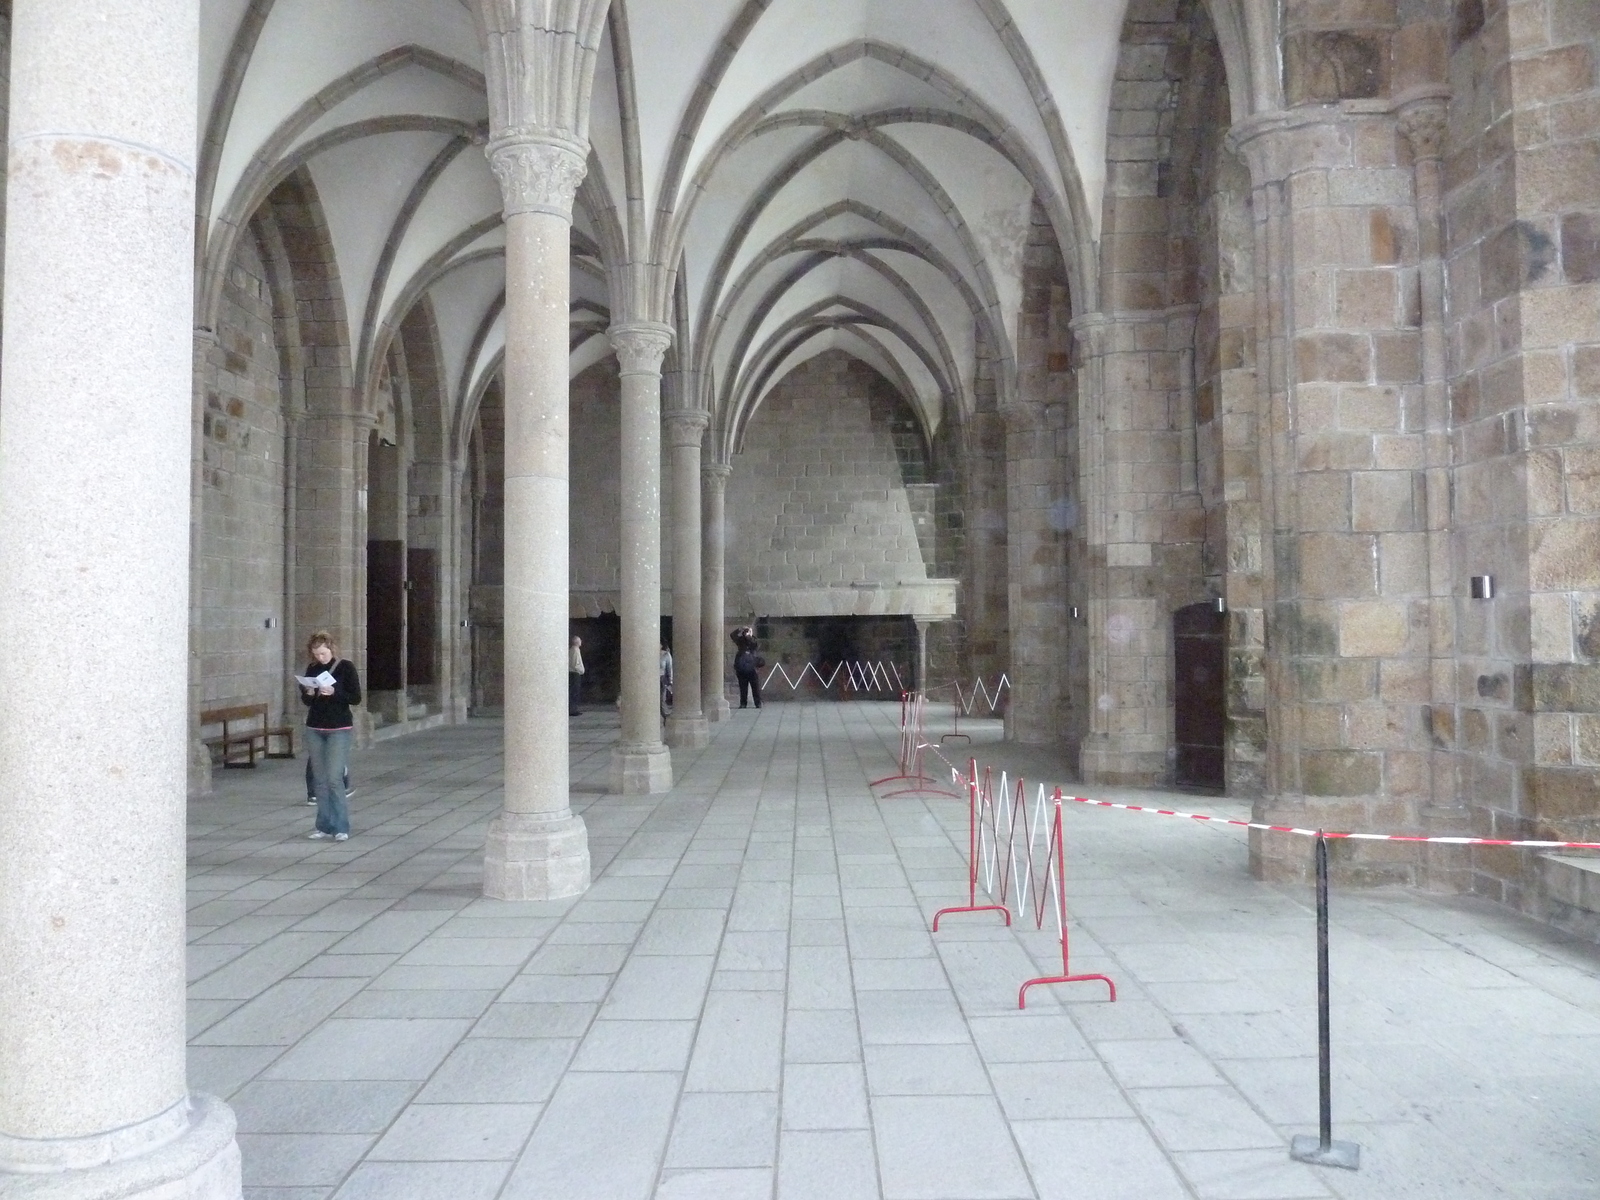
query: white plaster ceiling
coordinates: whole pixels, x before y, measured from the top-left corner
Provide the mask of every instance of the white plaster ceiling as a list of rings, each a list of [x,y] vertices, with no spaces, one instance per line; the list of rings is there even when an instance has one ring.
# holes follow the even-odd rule
[[[892,378],[931,431],[970,410],[979,335],[997,354],[1002,391],[1013,369],[1024,247],[1036,207],[1054,227],[1075,288],[1089,286],[1105,175],[1107,108],[1127,0],[611,0],[612,17],[599,51],[590,124],[595,181],[574,222],[574,363],[606,353],[588,333],[623,306],[607,292],[623,264],[592,259],[597,252],[680,269],[685,311],[674,313],[674,272],[660,271],[646,316],[684,327],[725,447],[738,435],[728,415],[749,409],[786,371],[824,348],[842,347]],[[224,269],[231,240],[272,185],[300,164],[310,173],[329,228],[349,316],[354,357],[401,323],[403,309],[426,295],[433,306],[452,393],[475,390],[502,351],[503,237],[494,227],[500,199],[479,145],[487,114],[471,0],[208,0],[202,7],[202,227],[209,278]],[[442,169],[436,157],[454,138],[457,152]]]

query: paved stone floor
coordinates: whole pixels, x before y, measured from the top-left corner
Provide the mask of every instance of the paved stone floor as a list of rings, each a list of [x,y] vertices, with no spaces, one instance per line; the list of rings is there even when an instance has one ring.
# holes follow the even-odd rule
[[[1314,928],[1306,891],[1253,883],[1238,830],[1081,807],[1066,815],[1075,969],[1111,973],[1121,989],[1114,1006],[1096,984],[1036,990],[1025,1013],[1014,1008],[1018,981],[1053,967],[1052,938],[973,915],[930,935],[926,918],[964,890],[965,808],[951,800],[873,799],[864,782],[888,771],[897,737],[891,705],[774,704],[720,726],[709,750],[678,757],[680,786],[666,797],[625,799],[601,793],[616,714],[590,714],[573,723],[574,798],[590,827],[596,884],[578,901],[508,905],[479,898],[479,863],[486,823],[499,802],[501,729],[487,721],[389,742],[356,756],[352,841],[310,842],[297,761],[219,774],[217,795],[191,806],[191,1085],[229,1098],[239,1117],[247,1196],[255,1200],[688,1200],[1036,1197],[1082,1200],[1341,1197],[1395,1200],[1600,1197],[1600,954],[1514,917],[1465,903],[1397,892],[1334,895],[1335,1132],[1364,1147],[1359,1173],[1307,1168],[1286,1158],[1288,1137],[1315,1129]],[[979,754],[1020,765],[990,722],[975,726]]]

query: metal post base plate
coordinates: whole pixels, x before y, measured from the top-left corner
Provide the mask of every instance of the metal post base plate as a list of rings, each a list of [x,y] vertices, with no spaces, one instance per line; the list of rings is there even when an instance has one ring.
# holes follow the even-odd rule
[[[1297,1135],[1292,1138],[1290,1153],[1292,1159],[1314,1165],[1337,1167],[1352,1170],[1359,1170],[1360,1148],[1357,1143],[1334,1140],[1323,1146],[1318,1137],[1311,1135]]]

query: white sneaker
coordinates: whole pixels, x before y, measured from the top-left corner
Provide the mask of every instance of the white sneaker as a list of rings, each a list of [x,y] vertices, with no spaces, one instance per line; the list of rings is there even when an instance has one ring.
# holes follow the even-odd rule
[[[308,836],[308,840],[320,840],[329,838],[331,835],[320,830],[313,830]]]
[[[349,833],[338,833],[332,836],[336,842],[346,842],[349,838]]]
[[[308,806],[315,807],[319,801],[314,797],[309,797],[304,803]]]

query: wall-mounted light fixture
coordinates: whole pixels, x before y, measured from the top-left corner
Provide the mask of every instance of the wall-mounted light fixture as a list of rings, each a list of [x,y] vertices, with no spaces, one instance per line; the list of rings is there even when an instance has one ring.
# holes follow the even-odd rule
[[[1473,599],[1482,600],[1488,600],[1493,598],[1495,593],[1495,583],[1493,575],[1475,575],[1470,578],[1470,594]]]
[[[1070,619],[1076,621],[1081,619],[1081,608],[1077,606],[1072,606],[1070,609]]]
[[[1226,597],[1218,595],[1213,602],[1214,611],[1219,614],[1224,614],[1228,612]]]
[[[264,628],[270,630],[275,628],[277,624],[275,617],[269,616],[265,618],[264,624]]]

